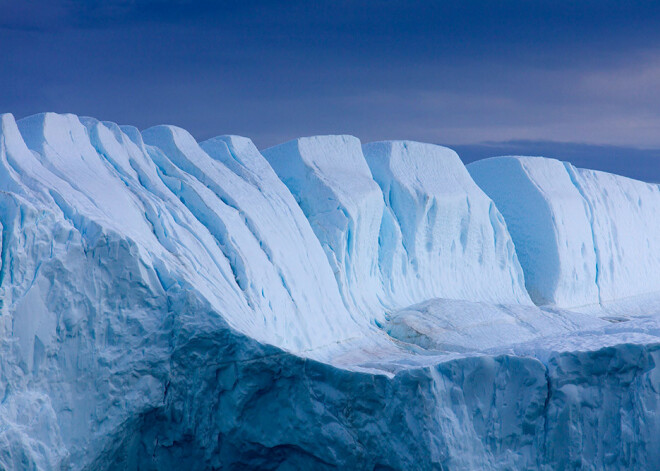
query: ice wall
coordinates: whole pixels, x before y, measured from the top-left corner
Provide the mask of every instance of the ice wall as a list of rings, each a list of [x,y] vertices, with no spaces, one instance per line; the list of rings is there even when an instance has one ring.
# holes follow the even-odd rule
[[[174,375],[165,404],[143,419],[137,432],[122,436],[96,464],[95,469],[117,469],[133,463],[136,468],[237,469],[343,469],[398,470],[476,469],[491,470],[532,469],[656,469],[660,465],[657,438],[660,428],[657,388],[660,383],[658,347],[621,344],[590,351],[570,350],[552,353],[542,361],[519,354],[470,357],[404,370],[391,379],[383,375],[351,373],[291,356],[284,357],[265,353],[256,361],[212,365],[214,358],[231,356],[221,341],[207,340],[181,348],[175,356],[182,373]],[[177,419],[177,427],[171,426],[172,417]],[[191,369],[196,375],[183,374]]]
[[[232,332],[300,353],[352,338],[363,333],[344,307],[328,262],[304,215],[288,191],[248,140],[230,137],[218,140],[207,155],[182,129],[164,127],[144,133],[151,143],[161,138],[163,149],[145,144],[138,130],[69,115],[41,114],[16,122],[10,114],[0,117],[0,220],[2,229],[0,331],[0,397],[0,468],[81,469],[120,434],[127,433],[138,418],[161,403],[168,387],[171,354],[176,345],[219,332]],[[237,168],[234,173],[223,160]]]
[[[291,349],[307,349],[354,335],[357,329],[348,312],[343,307],[326,260],[304,216],[286,188],[248,140],[228,137],[207,145],[214,157],[209,156],[186,131],[172,127],[151,128],[143,133],[145,145],[139,137],[136,143],[116,125],[89,120],[84,124],[74,115],[43,114],[21,120],[12,134],[15,140],[23,139],[34,154],[23,151],[24,157],[16,157],[18,181],[37,195],[51,208],[64,214],[89,242],[111,231],[135,242],[146,265],[154,270],[165,283],[186,283],[210,301],[232,326],[253,337]],[[235,166],[242,160],[248,163],[236,174],[223,161]]]
[[[500,213],[492,202],[474,182],[455,152],[440,146],[408,141],[367,143],[363,148],[366,159],[376,181],[381,188],[386,206],[380,233],[380,267],[384,282],[393,299],[399,300],[409,296],[417,302],[436,297],[496,303],[530,303],[524,287],[523,275],[512,242]]]
[[[383,313],[431,298],[439,297],[491,302],[530,303],[523,284],[522,271],[501,216],[491,201],[474,183],[455,152],[437,146],[408,142],[375,143],[364,146],[364,153],[357,138],[345,136],[321,136],[300,139],[265,150],[264,155],[296,198],[326,251],[349,309],[356,309],[375,319],[382,318]]]
[[[380,301],[384,297],[378,263],[379,235],[384,206],[382,194],[371,173],[363,156],[359,140],[351,136],[318,136],[298,139],[263,151],[264,156],[293,194],[307,217],[329,260],[348,308],[359,311],[367,319],[380,309]]]
[[[660,258],[660,192],[657,186],[602,172],[579,169],[556,160],[537,157],[502,157],[478,161],[468,165],[468,170],[479,186],[493,199],[503,215],[514,242],[525,275],[526,285],[533,300],[539,304],[550,304],[565,307],[576,307],[613,301],[633,296],[660,291],[660,278],[657,274]]]

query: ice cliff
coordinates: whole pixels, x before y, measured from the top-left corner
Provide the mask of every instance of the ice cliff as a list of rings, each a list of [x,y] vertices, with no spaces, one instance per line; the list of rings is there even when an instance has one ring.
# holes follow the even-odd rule
[[[323,136],[299,139],[265,150],[263,154],[297,199],[325,250],[348,306],[379,320],[381,313],[433,298],[447,298],[489,302],[530,304],[513,244],[500,213],[472,180],[455,152],[438,146],[411,142],[386,142],[367,144],[363,150],[358,139],[350,136]]]
[[[537,304],[550,304],[562,307],[576,307],[609,303],[626,298],[660,291],[660,191],[658,186],[603,172],[576,168],[567,163],[536,157],[502,157],[479,161],[469,165],[468,169],[475,180],[494,201],[503,214],[516,247],[524,272],[529,293]]]
[[[657,187],[544,159],[499,159],[471,165],[469,174],[454,151],[438,146],[404,141],[365,144],[350,136],[307,137],[259,152],[249,139],[226,135],[200,143],[180,127],[164,126],[143,130],[71,115],[44,114],[17,121],[8,113],[0,117],[0,469],[391,469],[652,468],[660,466],[657,438],[660,434],[658,351],[660,336],[657,272],[660,240],[656,211],[660,204]],[[563,309],[622,301],[617,311]]]

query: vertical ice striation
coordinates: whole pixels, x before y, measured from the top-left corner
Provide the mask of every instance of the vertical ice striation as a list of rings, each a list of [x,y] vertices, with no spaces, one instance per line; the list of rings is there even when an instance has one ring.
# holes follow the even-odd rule
[[[494,204],[474,183],[457,155],[448,149],[414,142],[387,142],[367,144],[361,150],[358,139],[342,136],[323,136],[296,140],[264,151],[265,156],[299,202],[323,246],[334,269],[349,309],[358,308],[377,320],[384,313],[432,298],[466,299],[486,302],[531,304],[524,287],[523,276],[512,242],[502,218]]]
[[[603,172],[579,169],[556,160],[537,157],[500,157],[474,162],[467,167],[474,179],[494,201],[504,216],[524,270],[527,287],[533,300],[539,304],[551,304],[562,307],[577,307],[620,300],[628,297],[660,291],[660,278],[657,271],[660,261],[660,192],[658,186]]]
[[[507,157],[478,161],[468,165],[468,170],[476,182],[494,202],[503,215],[525,274],[526,285],[532,299],[538,304],[549,304],[567,307],[581,306],[598,302],[598,287],[596,281],[596,259],[590,222],[590,210],[561,162],[556,160],[532,157]]]
[[[343,305],[332,271],[319,242],[305,216],[287,187],[281,182],[272,168],[249,139],[236,136],[221,136],[204,142],[200,145],[216,163],[216,167],[224,166],[240,178],[249,189],[237,188],[231,197],[239,207],[269,260],[292,301],[298,316],[297,322],[304,324],[310,319],[322,318],[317,328],[326,331],[326,340],[355,335],[349,315]],[[218,175],[218,181],[229,188],[229,177]]]
[[[591,227],[593,234],[593,242],[597,258],[597,281],[601,302],[605,303],[636,295],[660,292],[660,273],[658,269],[660,265],[660,189],[658,185],[637,181],[626,177],[593,170],[578,169],[566,163],[567,170],[588,205],[591,216]]]
[[[211,234],[217,247],[229,264],[233,278],[249,308],[250,318],[228,314],[229,323],[253,336],[287,348],[303,350],[317,347],[355,335],[356,325],[342,305],[328,265],[308,224],[288,191],[250,143],[238,138],[219,139],[205,144],[211,155],[207,154],[185,130],[169,126],[159,126],[142,132],[144,141],[156,147],[151,153],[161,153],[168,159],[154,158],[169,189]],[[236,173],[229,168],[234,162],[244,167]]]
[[[307,217],[328,258],[348,308],[360,312],[366,317],[380,317],[382,310],[383,292],[378,260],[380,227],[384,206],[382,195],[363,156],[359,140],[351,136],[318,136],[298,139],[263,151],[264,156],[293,194]]]
[[[86,246],[92,247],[113,236],[135,244],[137,255],[152,277],[167,289],[173,284],[195,291],[221,312],[230,325],[261,340],[295,350],[305,350],[355,336],[358,328],[343,304],[328,262],[307,220],[290,193],[249,139],[234,137],[217,138],[203,144],[209,154],[183,129],[166,126],[149,129],[142,136],[136,129],[76,116],[48,113],[24,119],[16,123],[10,115],[3,115],[0,184],[4,190],[62,215],[74,228]]]
[[[382,190],[386,204],[386,213],[381,231],[381,269],[391,297],[397,300],[410,299],[409,304],[437,297],[499,303],[514,303],[531,304],[524,286],[523,275],[510,237],[501,215],[493,203],[474,182],[455,152],[444,147],[408,141],[367,143],[363,148],[365,156],[375,178]]]

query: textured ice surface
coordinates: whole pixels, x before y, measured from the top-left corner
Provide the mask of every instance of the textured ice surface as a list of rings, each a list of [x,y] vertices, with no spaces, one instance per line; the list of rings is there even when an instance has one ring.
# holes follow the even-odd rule
[[[518,258],[525,260],[514,229],[510,238],[499,212],[472,180],[454,153],[441,147],[405,142],[361,145],[352,137],[305,138],[268,151],[267,161],[248,139],[225,135],[199,144],[183,129],[163,125],[145,131],[70,115],[43,114],[15,122],[11,114],[0,117],[0,469],[477,469],[656,468],[660,465],[657,438],[660,434],[658,353],[660,300],[652,292],[656,225],[652,210],[659,201],[654,187],[577,169],[563,189],[547,193],[552,214],[568,213],[575,195],[569,182],[579,180],[589,226],[601,228],[592,259],[612,261],[616,268],[599,282],[584,279],[577,260],[556,251],[536,280],[556,283],[541,293],[591,297],[588,286],[596,285],[601,305],[589,315],[533,305],[525,292]],[[528,233],[528,247],[543,246],[540,230]],[[535,194],[519,184],[520,199],[526,201]],[[621,238],[623,226],[637,228],[639,233]],[[563,244],[572,244],[566,214]],[[642,274],[632,270],[648,254]],[[574,264],[568,271],[556,260]],[[622,294],[647,294],[618,300]],[[561,277],[578,276],[573,285]],[[640,259],[627,265],[629,253]]]
[[[492,202],[476,185],[455,153],[443,147],[411,142],[383,142],[365,145],[363,153],[359,140],[350,136],[321,136],[299,139],[265,150],[264,155],[296,198],[325,250],[349,309],[357,309],[371,318],[382,319],[383,313],[432,298],[466,299],[476,301],[532,304],[524,287],[522,272],[501,215]]]
[[[379,246],[380,266],[384,282],[397,307],[437,297],[496,303],[508,303],[531,304],[524,286],[523,276],[512,242],[501,215],[493,203],[474,182],[456,153],[450,149],[434,145],[407,141],[369,143],[364,146],[364,154],[375,179],[381,187],[386,206],[380,233]]]
[[[384,206],[382,194],[371,173],[363,156],[359,140],[351,136],[322,136],[298,139],[266,150],[263,154],[296,198],[324,249],[347,305],[352,309],[362,313],[367,318],[380,317],[383,309],[381,302],[386,295],[383,291],[379,266],[379,235]]]
[[[504,216],[525,274],[526,285],[533,300],[538,304],[551,304],[563,307],[577,307],[621,300],[629,297],[660,292],[660,190],[658,186],[603,172],[581,169],[556,160],[537,157],[500,157],[471,163],[468,168],[474,179],[494,201]]]

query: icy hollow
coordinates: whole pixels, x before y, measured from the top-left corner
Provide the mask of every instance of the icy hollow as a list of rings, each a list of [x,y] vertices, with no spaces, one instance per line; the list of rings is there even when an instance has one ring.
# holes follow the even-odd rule
[[[523,170],[501,164],[466,169],[455,152],[441,146],[404,141],[363,144],[350,135],[303,138],[261,152],[245,137],[223,136],[199,143],[183,129],[165,125],[143,130],[76,116],[47,113],[18,120],[2,114],[0,133],[0,469],[388,469],[651,468],[660,466],[657,362],[660,336],[654,269],[659,268],[655,207],[660,205],[657,187],[546,160],[529,160]],[[562,308],[621,301],[615,317],[603,310],[576,312]]]

